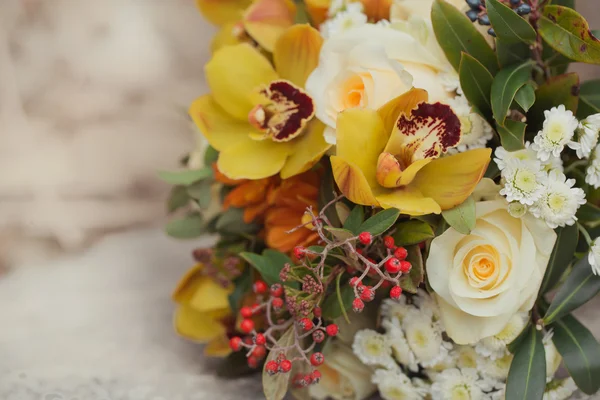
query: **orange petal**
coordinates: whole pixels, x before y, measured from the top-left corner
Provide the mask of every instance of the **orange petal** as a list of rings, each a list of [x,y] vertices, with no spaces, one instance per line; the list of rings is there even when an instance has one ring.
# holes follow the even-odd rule
[[[308,12],[311,18],[312,24],[317,27],[323,23],[327,18],[328,11],[330,6],[331,0],[305,0],[305,4]]]
[[[432,159],[417,160],[404,169],[403,170],[398,160],[392,155],[388,153],[382,153],[379,158],[377,169],[377,180],[380,185],[387,188],[394,188],[409,185],[416,175],[423,167],[429,163]]]
[[[366,14],[370,21],[376,22],[385,19],[389,19],[390,15],[390,10],[393,0],[360,0],[364,7],[363,12]],[[425,7],[425,5],[422,6]]]
[[[272,52],[279,37],[287,28],[293,25],[296,8],[293,2],[286,0],[257,0],[244,12],[243,22],[246,32],[262,47],[267,51]]]
[[[304,87],[306,80],[318,64],[320,51],[323,41],[322,37],[317,30],[308,25],[294,25],[283,33],[279,38],[276,43],[273,54],[275,66],[279,76],[292,82],[300,87]]]
[[[336,182],[339,188],[345,196],[353,202],[357,204],[375,206],[379,205],[365,176],[361,170],[355,165],[345,160],[338,156],[333,156],[329,159],[331,160],[333,174]]]

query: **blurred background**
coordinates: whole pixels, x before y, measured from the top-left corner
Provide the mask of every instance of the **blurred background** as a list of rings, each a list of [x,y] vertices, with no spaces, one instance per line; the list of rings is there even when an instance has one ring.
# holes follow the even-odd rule
[[[0,399],[88,400],[141,399],[204,399],[217,392],[219,399],[260,398],[260,380],[228,382],[225,386],[210,375],[211,362],[202,359],[200,347],[177,337],[172,329],[170,293],[182,274],[191,266],[190,250],[210,242],[175,242],[162,234],[168,186],[155,179],[157,170],[175,168],[181,157],[195,147],[194,133],[186,114],[188,103],[206,91],[202,70],[209,56],[209,42],[215,30],[200,17],[192,0],[0,0],[0,322]],[[578,10],[587,17],[593,30],[600,28],[600,1],[578,0]],[[600,306],[591,303],[578,313],[600,338]],[[600,67],[575,65],[584,80],[600,78]]]

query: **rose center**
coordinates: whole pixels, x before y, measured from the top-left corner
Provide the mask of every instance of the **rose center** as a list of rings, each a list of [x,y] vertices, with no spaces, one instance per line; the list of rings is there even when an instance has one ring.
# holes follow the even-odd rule
[[[342,94],[343,98],[342,103],[344,109],[353,108],[359,107],[363,105],[363,101],[365,86],[361,76],[357,75],[353,75],[345,81],[342,87]]]

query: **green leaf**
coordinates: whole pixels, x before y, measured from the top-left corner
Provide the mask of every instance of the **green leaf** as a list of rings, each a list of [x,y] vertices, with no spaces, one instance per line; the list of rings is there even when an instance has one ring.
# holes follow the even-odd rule
[[[339,219],[341,224],[343,225],[347,219],[350,213],[351,212],[349,206],[344,203],[340,201],[335,203],[335,207],[336,213]]]
[[[579,78],[577,73],[570,73],[550,78],[547,82],[539,86],[536,92],[536,101],[533,106],[529,111],[527,116],[529,129],[532,131],[537,131],[542,128],[544,118],[544,111],[549,110],[560,105],[565,105],[566,109],[571,110],[574,114],[577,110],[579,89]]]
[[[585,327],[575,318],[571,315],[566,315],[552,325],[554,333],[552,339],[558,351],[561,355],[566,368],[580,390],[589,395],[592,395],[600,389],[600,345],[589,330]]]
[[[432,227],[424,221],[414,219],[400,223],[396,227],[396,231],[393,235],[393,237],[397,246],[404,246],[416,244],[435,237]]]
[[[531,79],[533,61],[528,61],[522,64],[512,66],[501,70],[495,78],[492,85],[491,92],[491,102],[494,118],[503,127],[508,112],[518,90]]]
[[[489,18],[497,37],[508,42],[522,42],[532,44],[536,41],[537,36],[535,31],[528,21],[524,19],[516,13],[509,7],[501,3],[497,0],[486,0],[486,7]]]
[[[543,39],[556,51],[573,60],[586,63],[595,64],[600,64],[600,41],[592,35],[588,24],[584,17],[571,8],[555,5],[544,6],[542,18],[538,22],[539,27],[538,30]]]
[[[546,385],[546,367],[545,352],[542,340],[542,333],[531,326],[517,347],[509,371],[506,388],[506,399],[517,400],[542,400]]]
[[[528,45],[519,42],[517,43],[510,43],[498,38],[496,41],[496,50],[498,57],[499,63],[502,68],[512,65],[516,64],[520,64],[531,58],[531,51]]]
[[[575,9],[575,0],[551,0],[551,3],[555,5],[559,5]]]
[[[449,210],[442,211],[442,215],[445,221],[453,228],[460,233],[467,235],[474,229],[476,219],[475,202],[472,196],[470,196],[461,204]]]
[[[400,214],[400,210],[393,208],[381,211],[371,217],[361,224],[359,228],[359,232],[369,232],[373,235],[377,236],[382,234],[393,226]]]
[[[187,193],[186,187],[182,186],[174,186],[171,190],[167,203],[167,208],[169,213],[173,212],[187,205],[189,201],[189,197]]]
[[[591,226],[594,227],[600,224],[600,208],[596,206],[591,203],[587,202],[579,208],[576,215],[579,221]]]
[[[217,232],[227,234],[245,234],[257,232],[260,228],[260,226],[254,223],[248,224],[243,221],[243,209],[235,208],[230,208],[222,213],[216,221],[216,227]]]
[[[532,325],[531,320],[528,320],[524,328],[523,329],[517,336],[513,341],[507,344],[507,349],[510,353],[514,354],[516,352],[524,338],[527,337],[529,333],[529,329],[530,329]]]
[[[577,112],[578,119],[584,119],[589,116],[600,112],[600,79],[597,80],[587,81],[581,84],[579,95],[580,100],[579,105]]]
[[[364,219],[364,207],[360,205],[356,205],[352,210],[348,217],[344,223],[343,227],[351,232],[357,236],[360,232],[360,228],[363,223]]]
[[[252,273],[251,268],[245,268],[241,275],[234,281],[234,290],[228,297],[229,304],[232,311],[234,316],[240,308],[242,299],[245,294],[249,292],[252,286]]]
[[[281,283],[279,276],[280,272],[286,263],[290,263],[291,261],[286,255],[277,251],[270,249],[263,251],[263,255],[247,252],[240,253],[240,256],[256,269],[261,275],[266,283],[269,285],[276,283]]]
[[[206,166],[210,166],[218,160],[219,153],[216,149],[209,145],[206,149],[205,151],[204,158],[204,165]]]
[[[180,239],[187,239],[196,238],[204,234],[206,231],[202,216],[198,213],[194,213],[182,218],[169,221],[165,228],[166,234],[172,237]]]
[[[263,368],[262,379],[263,390],[266,400],[282,400],[285,396],[288,390],[289,382],[292,373],[281,373],[271,376]],[[283,349],[286,359],[293,359],[297,353],[296,347],[292,345],[295,343],[295,328],[293,324],[280,338],[277,342],[276,347]],[[281,352],[279,351],[271,351],[267,357],[264,365],[266,369],[267,363],[276,359]]]
[[[158,178],[172,185],[182,185],[187,186],[193,183],[206,178],[212,176],[213,172],[210,167],[206,167],[198,170],[166,171],[158,171]]]
[[[527,112],[535,102],[535,91],[534,87],[530,84],[526,84],[519,89],[515,96],[515,101],[522,107],[525,112]]]
[[[576,250],[579,236],[580,235],[576,224],[556,229],[557,239],[549,260],[539,293],[543,294],[552,289],[553,289],[572,261]]]
[[[335,228],[327,226],[326,225],[325,230],[326,230],[332,234],[336,240],[340,241],[344,241],[351,238],[355,236],[352,232],[346,229],[340,228]]]
[[[323,162],[325,164],[325,171],[321,179],[318,202],[318,210],[323,210],[326,205],[336,198],[337,195],[335,182],[333,176],[332,170],[328,157]],[[324,213],[334,227],[341,227],[342,225],[338,217],[335,207],[329,207]]]
[[[597,294],[600,290],[600,276],[594,275],[586,255],[574,265],[573,269],[564,283],[555,295],[544,318],[544,323],[549,324],[574,310],[585,303]]]
[[[492,159],[489,164],[484,176],[484,177],[492,179],[494,179],[500,175],[500,171],[495,161]]]
[[[196,182],[187,187],[187,194],[193,199],[197,200],[198,205],[202,208],[206,208],[210,205],[212,198],[211,188],[212,182],[209,180],[205,180]]]
[[[470,55],[480,62],[494,75],[498,69],[498,64],[496,56],[494,52],[483,36],[466,16],[462,12],[452,5],[442,0],[436,0],[432,6],[431,17],[434,31],[438,42],[455,70],[459,71],[461,57],[461,53],[464,52]]]
[[[478,61],[468,54],[463,52],[460,63],[459,70],[460,83],[465,96],[471,105],[475,106],[485,117],[490,117],[492,112],[490,100],[490,96],[493,77],[489,71]]]
[[[416,294],[419,286],[424,280],[424,265],[421,251],[418,245],[407,246],[408,255],[406,260],[411,263],[412,267],[408,275],[401,276],[399,284],[400,286],[405,292]]]
[[[352,303],[355,297],[353,288],[348,283],[341,288],[340,285],[341,273],[336,278],[336,293],[328,296],[322,306],[322,313],[324,318],[333,320],[338,318],[343,315],[348,319],[346,312],[352,308]]]
[[[496,128],[500,138],[502,146],[508,151],[514,151],[519,150],[524,148],[524,141],[526,124],[522,122],[509,119],[505,121],[505,126],[501,126],[498,124],[496,124]]]

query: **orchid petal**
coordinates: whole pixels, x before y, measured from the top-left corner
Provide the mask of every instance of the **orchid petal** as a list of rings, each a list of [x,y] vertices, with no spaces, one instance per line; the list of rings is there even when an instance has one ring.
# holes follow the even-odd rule
[[[335,180],[339,188],[345,196],[353,202],[357,204],[375,206],[379,206],[379,203],[375,197],[367,179],[361,169],[354,164],[346,161],[342,158],[338,156],[332,156],[330,159]]]
[[[431,213],[438,214],[441,212],[440,206],[432,198],[424,196],[418,189],[409,186],[404,188],[395,190],[384,194],[377,195],[377,199],[382,208],[397,208],[401,213],[415,216],[431,214]]]
[[[249,139],[240,141],[234,145],[227,148],[220,153],[218,161],[218,169],[229,178],[236,179],[259,179],[268,177],[278,173],[282,169],[291,150],[290,142],[280,143],[274,142],[270,140],[256,141]]]
[[[294,3],[289,0],[257,0],[244,12],[243,24],[246,31],[257,43],[267,51],[272,52],[279,37],[286,29],[294,24],[294,17],[296,10]]]
[[[319,32],[315,29],[308,25],[294,25],[282,34],[275,45],[273,56],[276,69],[281,78],[288,80],[300,87],[304,87],[306,80],[318,64],[320,51],[323,41]]]
[[[227,23],[239,21],[242,18],[243,12],[252,2],[252,0],[196,0],[196,4],[203,16],[212,23],[218,25],[223,25]]]
[[[306,171],[316,164],[323,154],[332,146],[325,141],[323,134],[326,126],[321,122],[315,119],[308,124],[304,133],[293,141],[294,150],[290,155],[280,173],[282,179],[286,179]]]

